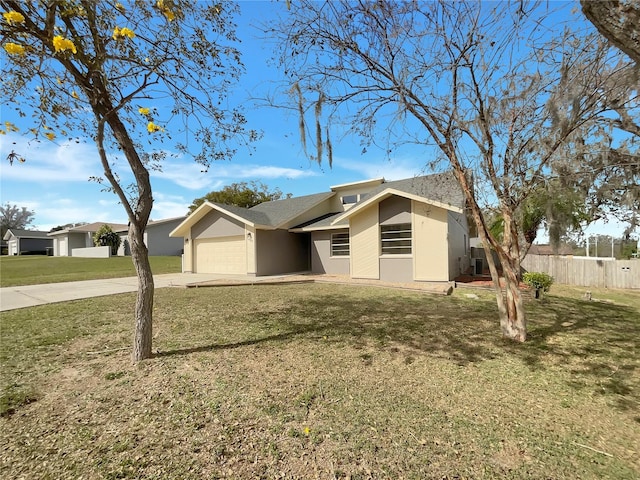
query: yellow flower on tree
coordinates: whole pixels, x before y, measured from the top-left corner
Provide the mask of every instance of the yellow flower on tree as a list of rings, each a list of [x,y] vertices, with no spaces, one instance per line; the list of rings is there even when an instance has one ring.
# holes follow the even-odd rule
[[[79,99],[79,98],[78,94],[74,91],[73,92],[72,90],[71,95],[74,99]]]
[[[61,36],[58,35],[53,38],[53,45],[56,52],[70,51],[76,55],[77,51],[75,44],[72,41]]]
[[[14,11],[10,11],[8,12],[3,12],[3,16],[6,22],[10,25],[19,24],[24,23],[25,19],[23,15],[21,13]]]
[[[51,132],[48,132],[44,135],[50,140],[54,140],[56,136],[55,133]]]
[[[147,129],[149,133],[154,133],[159,131],[163,131],[163,129],[159,126],[153,123],[154,122],[149,122],[147,126]]]
[[[20,129],[11,122],[7,121],[5,121],[5,126],[7,131],[10,132],[18,132],[19,130]]]
[[[115,7],[118,11],[123,12],[125,11],[125,7],[120,3],[116,3],[115,6]]]
[[[158,9],[162,12],[169,22],[173,21],[175,18],[175,14],[164,4],[164,0],[157,0],[157,5]]]
[[[126,37],[131,38],[131,39],[135,37],[135,33],[130,29],[126,27],[122,28],[116,26],[114,29],[113,35],[112,35],[114,40],[118,40],[122,39]]]
[[[25,48],[21,45],[10,42],[7,42],[3,47],[8,54],[20,55],[24,55],[25,53]]]
[[[138,110],[140,114],[144,115],[146,116],[150,114],[150,109],[147,107],[140,107]]]

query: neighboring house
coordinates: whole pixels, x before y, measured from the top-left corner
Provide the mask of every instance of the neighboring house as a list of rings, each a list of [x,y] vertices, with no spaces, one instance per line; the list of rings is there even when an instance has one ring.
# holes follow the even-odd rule
[[[184,238],[183,272],[254,275],[258,276],[307,271],[389,281],[450,281],[469,267],[469,234],[463,193],[452,174],[445,173],[388,182],[381,178],[335,186],[328,192],[262,203],[249,209],[205,202],[172,232],[171,236]]]
[[[41,231],[14,229],[8,229],[3,238],[7,243],[8,255],[39,254],[45,255],[47,252],[47,248],[51,248],[53,244],[52,240],[47,237],[47,232]]]
[[[527,253],[529,255],[544,255],[548,256],[550,255],[569,256],[573,256],[573,250],[570,246],[566,245],[562,245],[557,247],[555,252],[553,246],[547,244],[543,245],[535,244],[531,245]]]
[[[169,233],[184,221],[186,216],[178,217],[155,221],[149,221],[144,233],[144,242],[148,249],[148,256],[176,256],[182,254],[183,246],[183,242],[182,238],[169,237]],[[123,241],[118,251],[118,256],[131,255],[130,250],[128,236],[128,228],[117,231]]]
[[[78,248],[90,248],[95,246],[93,239],[93,235],[104,225],[109,225],[114,232],[127,228],[125,224],[120,224],[104,222],[96,222],[78,226],[65,228],[61,230],[49,232],[48,236],[52,238],[53,244],[53,252],[54,256],[72,256],[72,250]]]

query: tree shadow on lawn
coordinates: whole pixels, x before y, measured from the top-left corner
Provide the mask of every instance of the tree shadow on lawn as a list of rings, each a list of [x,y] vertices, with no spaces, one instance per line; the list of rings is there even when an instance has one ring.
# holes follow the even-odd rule
[[[410,354],[422,354],[446,359],[461,365],[512,355],[520,358],[532,369],[560,368],[573,374],[571,384],[575,389],[594,388],[600,394],[613,396],[618,407],[623,410],[634,408],[640,400],[640,382],[636,379],[639,362],[640,342],[640,321],[638,312],[630,307],[549,296],[541,301],[527,301],[529,337],[525,344],[517,344],[501,338],[494,301],[485,299],[471,300],[452,297],[412,296],[384,296],[367,298],[340,294],[325,294],[299,300],[293,299],[287,306],[276,311],[263,311],[257,305],[250,315],[243,313],[232,320],[264,326],[263,334],[256,338],[163,352],[158,356],[169,356],[236,348],[267,343],[326,337],[330,341],[348,343],[355,347],[397,351],[400,346]]]

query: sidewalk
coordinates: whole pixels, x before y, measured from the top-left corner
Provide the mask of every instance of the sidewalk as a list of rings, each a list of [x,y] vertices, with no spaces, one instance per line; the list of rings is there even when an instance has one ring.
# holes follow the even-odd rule
[[[0,311],[4,311],[52,303],[137,291],[137,277],[126,277],[124,278],[117,278],[58,283],[0,288]],[[224,279],[246,280],[248,277],[218,275],[214,274],[190,274],[176,273],[170,274],[154,275],[154,284],[156,288],[171,287],[186,287],[187,285]]]

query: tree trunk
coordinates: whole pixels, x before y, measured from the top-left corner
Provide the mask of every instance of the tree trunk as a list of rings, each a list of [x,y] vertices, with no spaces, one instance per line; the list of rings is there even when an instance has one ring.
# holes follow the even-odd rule
[[[135,310],[135,323],[133,349],[133,361],[137,362],[151,357],[152,353],[152,337],[153,333],[152,324],[152,319],[154,292],[154,281],[148,257],[148,251],[143,239],[144,230],[131,223],[129,229],[129,238],[132,258],[136,271],[138,279],[138,286]]]
[[[505,280],[506,298],[507,314],[506,318],[501,318],[501,329],[503,336],[512,340],[519,342],[525,342],[527,337],[526,320],[522,293],[519,287],[519,265],[513,265],[506,261],[503,261],[503,275]]]

